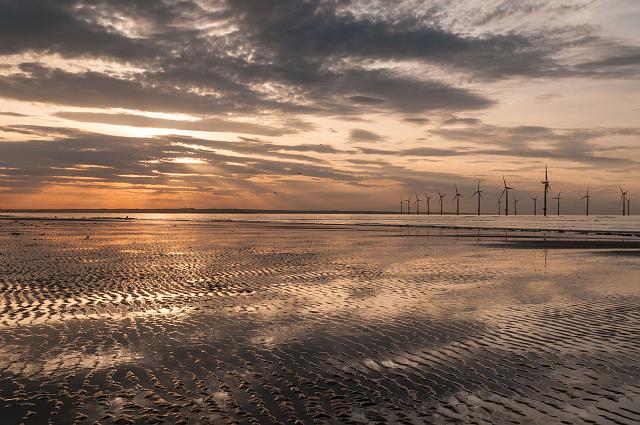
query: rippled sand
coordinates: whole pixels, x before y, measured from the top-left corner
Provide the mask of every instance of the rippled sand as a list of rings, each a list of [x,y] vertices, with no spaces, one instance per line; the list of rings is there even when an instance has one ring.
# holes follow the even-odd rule
[[[27,423],[287,423],[639,423],[640,414],[640,243],[637,238],[612,238],[543,234],[380,228],[362,229],[334,226],[81,221],[0,221],[0,423]]]

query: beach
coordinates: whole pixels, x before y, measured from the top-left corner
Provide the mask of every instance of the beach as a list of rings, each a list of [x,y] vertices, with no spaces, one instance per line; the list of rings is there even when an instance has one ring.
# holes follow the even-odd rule
[[[433,423],[630,424],[640,422],[640,240],[637,236],[545,231],[482,230],[401,226],[354,226],[339,224],[88,219],[0,219],[0,419],[7,424],[73,423],[92,424],[174,423],[178,424],[261,423]]]

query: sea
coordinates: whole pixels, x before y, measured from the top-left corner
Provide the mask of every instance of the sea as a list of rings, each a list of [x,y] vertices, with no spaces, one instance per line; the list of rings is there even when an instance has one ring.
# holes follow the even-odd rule
[[[0,214],[1,218],[28,219],[124,220],[127,216],[130,220],[170,221],[262,223],[316,225],[383,226],[393,226],[472,229],[493,229],[533,231],[564,231],[611,234],[630,234],[640,236],[640,215],[623,216],[619,215],[594,215],[590,216],[578,215],[547,216],[537,215],[500,216],[494,215],[452,215],[362,214],[258,213],[227,214],[215,213],[95,213],[65,213],[17,212]]]

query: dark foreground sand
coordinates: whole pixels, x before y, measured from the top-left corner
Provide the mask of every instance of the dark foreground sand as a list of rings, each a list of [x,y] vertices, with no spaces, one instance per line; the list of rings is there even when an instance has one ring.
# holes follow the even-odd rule
[[[269,423],[568,423],[639,423],[640,412],[640,241],[636,239],[515,233],[377,228],[366,229],[226,224],[0,220],[0,423]]]

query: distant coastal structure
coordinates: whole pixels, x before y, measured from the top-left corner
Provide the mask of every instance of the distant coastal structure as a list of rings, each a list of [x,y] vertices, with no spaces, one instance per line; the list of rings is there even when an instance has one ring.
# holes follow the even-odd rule
[[[543,205],[542,210],[545,217],[548,215],[549,199],[556,200],[556,215],[560,216],[560,209],[561,191],[559,191],[555,197],[549,198],[551,187],[548,175],[548,167],[545,163],[544,180],[540,182],[543,186]],[[415,195],[416,215],[420,215],[420,202],[426,202],[426,214],[430,216],[430,200],[432,196],[423,191],[424,199],[420,199],[416,190],[406,200],[400,192],[400,214],[404,213],[404,205],[406,202],[406,214],[410,214],[410,209],[411,201]],[[506,177],[502,174],[503,186],[502,191],[497,198],[497,214],[502,216],[502,206],[504,202],[504,208],[505,216],[509,216],[509,191],[515,190],[513,186],[509,186],[506,181]],[[629,192],[619,186],[620,194],[620,201],[622,205],[622,216],[626,216],[630,215],[630,201]],[[481,216],[481,199],[484,198],[483,193],[480,187],[480,180],[478,182],[476,191],[471,194],[470,197],[477,197],[477,215]],[[591,196],[590,190],[587,186],[586,193],[578,200],[585,200],[585,215],[589,216],[591,212],[590,208]],[[459,192],[457,184],[454,185],[455,191],[452,201],[456,203],[456,215],[460,215],[460,198],[465,197]],[[444,198],[448,195],[437,190],[440,204],[440,215],[444,215]],[[532,215],[537,215],[537,195],[529,195],[533,205]],[[517,217],[517,205],[519,200],[515,194],[513,196],[513,215]]]

